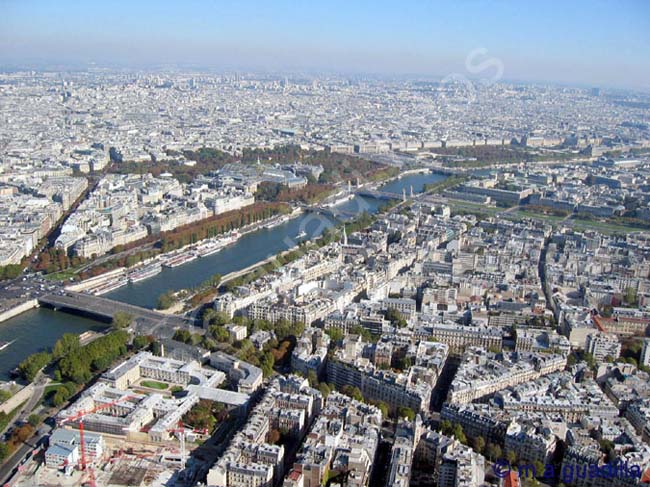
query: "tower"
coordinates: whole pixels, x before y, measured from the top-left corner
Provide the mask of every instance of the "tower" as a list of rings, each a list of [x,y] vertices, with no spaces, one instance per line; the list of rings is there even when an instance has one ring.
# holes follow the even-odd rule
[[[405,202],[406,202],[407,198],[406,197],[406,188],[403,188],[402,191],[402,201]]]
[[[346,229],[345,225],[343,225],[343,233],[342,231],[343,237],[343,245],[346,246],[347,246],[348,243]]]

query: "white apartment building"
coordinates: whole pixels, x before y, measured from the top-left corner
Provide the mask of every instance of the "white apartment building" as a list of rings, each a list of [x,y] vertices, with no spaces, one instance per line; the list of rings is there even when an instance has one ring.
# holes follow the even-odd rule
[[[597,361],[605,361],[607,357],[615,360],[620,356],[621,348],[621,344],[618,338],[615,334],[611,334],[599,332],[588,334],[585,343],[585,352],[592,354]]]

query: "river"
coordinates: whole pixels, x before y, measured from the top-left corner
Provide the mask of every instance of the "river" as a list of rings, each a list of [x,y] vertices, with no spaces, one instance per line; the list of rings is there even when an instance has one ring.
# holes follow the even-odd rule
[[[173,269],[164,269],[160,274],[135,284],[130,284],[105,295],[105,297],[149,308],[155,307],[159,296],[167,291],[196,286],[217,273],[223,275],[245,268],[296,245],[300,240],[297,235],[304,231],[310,239],[316,237],[335,222],[328,218],[310,213],[304,214],[271,229],[261,229],[243,236],[236,242],[216,254],[200,258]],[[10,346],[0,352],[0,380],[7,379],[10,371],[27,356],[35,352],[52,346],[59,337],[67,332],[79,334],[90,329],[102,329],[105,325],[95,321],[46,309],[39,309],[29,311],[0,324],[0,341],[14,341]],[[424,185],[446,179],[443,175],[427,173],[409,175],[382,185],[381,190],[401,195],[404,188],[409,194],[411,185],[415,194],[422,192]],[[385,202],[357,196],[336,206],[336,210],[346,214],[375,213]]]

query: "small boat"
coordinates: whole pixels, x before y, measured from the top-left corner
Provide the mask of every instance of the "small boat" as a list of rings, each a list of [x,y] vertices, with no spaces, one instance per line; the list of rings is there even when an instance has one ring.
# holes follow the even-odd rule
[[[4,350],[5,349],[11,345],[16,340],[13,340],[8,342],[4,341],[0,341],[0,351]]]
[[[304,230],[300,232],[296,235],[296,239],[297,238],[301,239],[307,237],[307,234]]]

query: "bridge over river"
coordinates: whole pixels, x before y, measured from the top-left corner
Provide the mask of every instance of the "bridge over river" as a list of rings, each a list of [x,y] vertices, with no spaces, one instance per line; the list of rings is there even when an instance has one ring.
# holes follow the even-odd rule
[[[160,327],[168,330],[181,327],[185,328],[193,324],[192,320],[182,316],[167,314],[122,302],[88,294],[69,291],[59,294],[51,294],[40,297],[38,301],[40,305],[58,310],[91,317],[109,323],[117,312],[123,312],[132,316],[137,327],[151,332]]]

